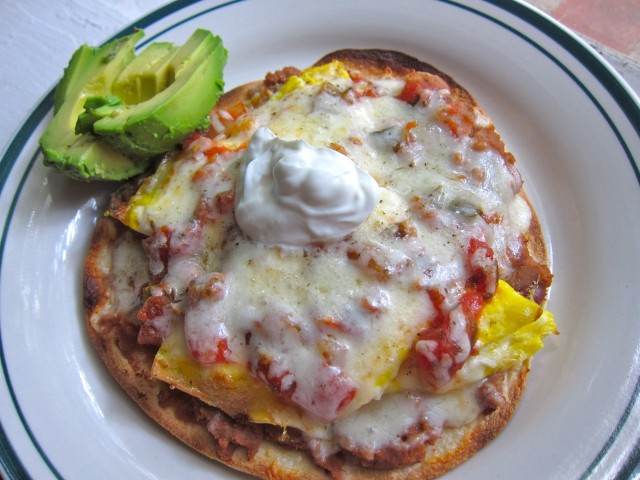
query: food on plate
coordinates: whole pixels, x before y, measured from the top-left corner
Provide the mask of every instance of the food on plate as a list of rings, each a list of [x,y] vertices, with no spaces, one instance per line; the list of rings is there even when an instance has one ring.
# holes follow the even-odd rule
[[[502,430],[522,397],[532,355],[543,346],[543,338],[556,332],[553,315],[542,307],[552,280],[540,224],[522,188],[523,181],[491,120],[463,87],[428,64],[398,52],[379,50],[341,50],[327,55],[305,71],[289,66],[224,94],[211,113],[211,127],[190,136],[179,149],[166,154],[152,173],[128,182],[113,194],[107,214],[98,222],[86,260],[84,302],[89,335],[112,375],[149,416],[191,447],[234,468],[262,478],[348,478],[421,479],[437,477],[470,457]]]
[[[72,177],[84,180],[120,180],[129,178],[141,173],[151,164],[153,157],[177,146],[194,130],[208,127],[208,114],[223,90],[222,73],[227,54],[220,38],[205,30],[199,29],[180,47],[164,42],[151,43],[137,57],[134,51],[135,44],[145,35],[141,30],[100,47],[81,46],[72,57],[55,94],[53,119],[40,139],[45,164],[55,168]]]

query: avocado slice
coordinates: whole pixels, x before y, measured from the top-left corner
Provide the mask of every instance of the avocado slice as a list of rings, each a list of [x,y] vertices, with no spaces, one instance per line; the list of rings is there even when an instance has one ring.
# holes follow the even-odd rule
[[[76,134],[75,128],[78,117],[83,110],[85,100],[89,97],[106,94],[110,91],[113,81],[134,57],[134,46],[144,33],[139,31],[131,35],[112,41],[99,48],[83,45],[73,55],[56,90],[54,100],[54,117],[40,139],[45,165],[53,167],[74,178],[85,180],[97,179],[120,180],[138,174],[146,168],[147,162],[131,158],[89,134]]]
[[[141,30],[97,48],[84,45],[75,52],[56,91],[54,102],[54,117],[40,139],[45,165],[53,167],[74,178],[86,180],[122,180],[144,172],[155,156],[173,149],[193,131],[209,125],[208,114],[222,93],[223,87],[222,72],[228,56],[220,38],[205,30],[198,29],[181,48],[166,42],[153,42],[136,56],[134,51],[135,45],[144,34]]]
[[[92,127],[94,135],[102,139],[116,149],[134,158],[148,158],[172,149],[194,130],[205,128],[209,125],[209,112],[223,91],[222,70],[227,60],[227,52],[219,37],[206,30],[197,29],[185,44],[173,52],[169,50],[162,59],[157,62],[162,68],[153,70],[161,73],[152,78],[158,88],[162,88],[166,82],[166,87],[140,103],[104,106],[97,116],[95,111],[86,112],[97,117]],[[138,84],[143,85],[143,76],[137,76],[128,71],[123,74],[139,79]],[[149,97],[143,86],[137,91],[139,98]]]
[[[130,62],[119,75],[113,86],[113,94],[121,98],[124,104],[134,105],[150,99],[155,95],[169,86],[174,80],[171,62],[179,48],[168,42],[155,42],[149,45]]]

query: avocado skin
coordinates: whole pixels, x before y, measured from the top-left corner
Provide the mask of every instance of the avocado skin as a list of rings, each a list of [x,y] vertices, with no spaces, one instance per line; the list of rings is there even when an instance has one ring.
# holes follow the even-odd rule
[[[98,180],[117,181],[124,180],[141,173],[148,167],[147,162],[138,162],[114,150],[111,146],[104,142],[98,141],[90,135],[80,135],[69,149],[63,152],[58,148],[43,148],[45,159],[45,165],[52,167],[64,174],[75,179],[86,181]]]
[[[78,117],[83,110],[85,100],[90,97],[108,94],[114,81],[123,69],[134,57],[134,46],[145,33],[138,31],[133,34],[110,42],[101,47],[96,48],[85,45],[81,46],[73,55],[56,90],[54,100],[54,116],[39,141],[44,155],[44,164],[54,168],[71,177],[82,180],[122,180],[140,173],[148,167],[149,160],[126,155],[89,133],[76,133],[76,125]]]
[[[116,149],[134,158],[149,158],[172,149],[179,144],[194,130],[206,128],[209,124],[208,114],[222,93],[224,86],[222,72],[227,59],[227,52],[219,37],[206,30],[198,29],[192,35],[174,54],[170,62],[170,68],[174,73],[172,83],[151,98],[135,105],[115,105],[109,114],[97,119],[93,125],[93,133],[104,140]]]

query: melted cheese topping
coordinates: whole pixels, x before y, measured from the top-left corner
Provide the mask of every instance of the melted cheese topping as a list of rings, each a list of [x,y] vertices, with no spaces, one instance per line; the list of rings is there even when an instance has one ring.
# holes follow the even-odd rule
[[[150,236],[147,242],[151,272],[160,279],[151,293],[155,310],[147,321],[161,325],[166,338],[154,365],[154,375],[234,415],[242,413],[257,421],[301,428],[310,438],[350,445],[384,445],[396,441],[408,427],[426,417],[435,430],[472,421],[483,410],[474,393],[486,375],[518,364],[541,346],[540,337],[556,330],[551,316],[529,306],[520,324],[509,325],[509,305],[516,310],[525,308],[514,291],[497,297],[491,323],[479,323],[481,350],[472,354],[468,323],[477,321],[461,305],[470,280],[480,269],[485,277],[510,270],[509,254],[517,251],[532,216],[528,206],[518,195],[519,181],[496,148],[480,148],[468,136],[458,135],[440,119],[451,94],[445,87],[425,91],[415,105],[399,99],[405,80],[391,77],[364,82],[353,81],[341,65],[334,63],[291,78],[270,100],[229,122],[229,113],[217,112],[218,136],[194,141],[181,158],[166,159],[153,176],[146,180],[119,217],[132,228]],[[285,248],[255,241],[236,224],[236,186],[246,144],[260,127],[267,127],[283,141],[304,141],[313,147],[336,149],[379,184],[379,199],[365,221],[324,242],[297,241]],[[537,343],[527,348],[513,347],[518,330],[541,317],[542,328],[529,327]],[[448,352],[429,333],[441,319],[448,319]],[[476,128],[491,128],[491,121],[476,109],[471,120]],[[469,252],[473,242],[493,248],[473,257]],[[415,365],[418,356],[430,372],[429,382]],[[224,400],[230,388],[245,391],[231,402]]]

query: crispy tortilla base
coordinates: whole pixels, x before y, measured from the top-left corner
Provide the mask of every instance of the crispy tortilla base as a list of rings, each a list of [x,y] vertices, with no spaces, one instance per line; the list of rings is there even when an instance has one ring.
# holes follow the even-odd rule
[[[88,333],[100,357],[113,377],[149,417],[190,447],[207,456],[238,470],[266,479],[329,479],[330,475],[314,463],[309,454],[266,439],[262,441],[256,453],[250,459],[245,448],[236,448],[231,455],[219,456],[219,446],[206,427],[206,423],[194,413],[200,408],[211,408],[151,376],[151,367],[157,348],[139,345],[136,340],[139,324],[136,315],[141,300],[136,297],[121,299],[122,285],[139,286],[148,280],[141,243],[141,237],[110,217],[103,217],[98,222],[86,259],[84,283],[84,306]],[[429,479],[442,475],[470,457],[495,437],[504,427],[512,415],[523,393],[529,368],[528,363],[507,373],[504,386],[508,400],[506,404],[461,428],[449,429],[429,448],[422,463],[391,470],[366,469],[355,462],[346,462],[343,478],[394,480]],[[452,79],[429,65],[400,53],[377,50],[342,50],[326,56],[316,64],[323,64],[335,58],[365,73],[424,71],[441,75],[459,96],[477,106],[475,100]],[[530,257],[542,265],[541,270],[547,278],[542,280],[545,288],[550,283],[551,277],[545,265],[546,252],[539,221],[534,216],[529,234],[523,240]],[[254,82],[230,91],[221,98],[217,108],[232,105],[261,87],[262,82]],[[537,277],[532,283],[540,281]]]

